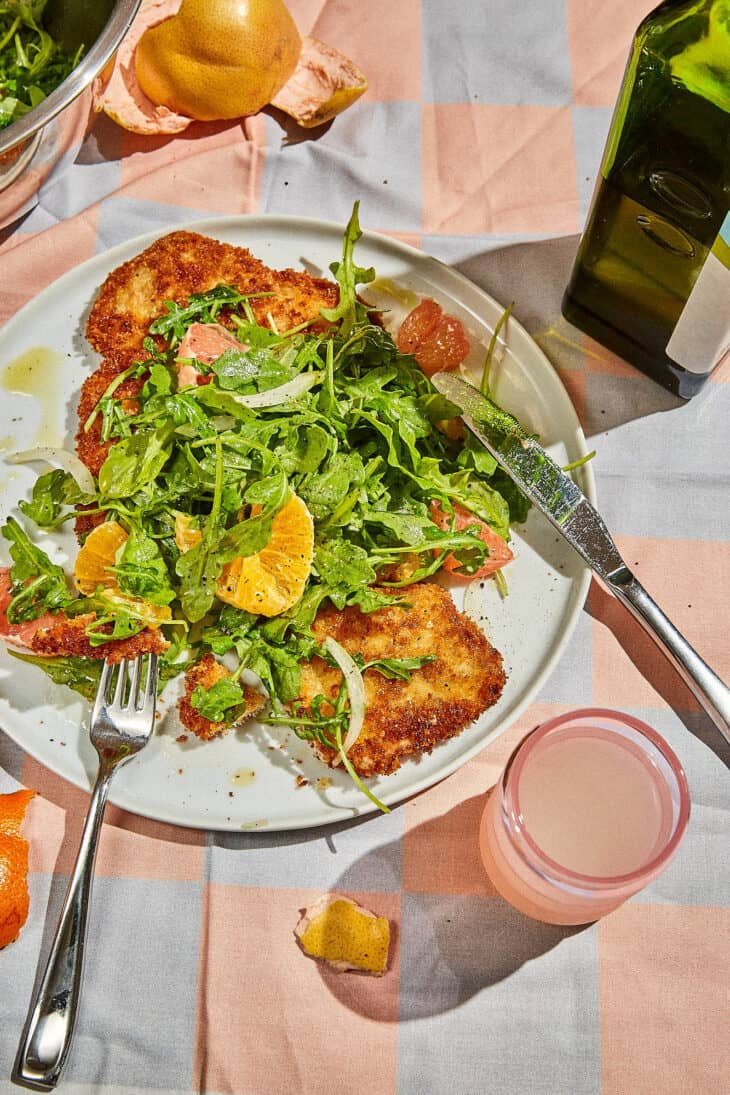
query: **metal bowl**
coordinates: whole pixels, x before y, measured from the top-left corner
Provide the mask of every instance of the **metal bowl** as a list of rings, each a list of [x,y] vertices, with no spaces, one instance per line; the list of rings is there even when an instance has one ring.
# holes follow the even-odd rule
[[[82,42],[85,48],[82,60],[63,82],[34,109],[0,133],[0,228],[10,224],[33,206],[38,189],[64,158],[70,162],[85,134],[91,119],[91,84],[113,58],[139,7],[141,0],[49,0],[44,15],[45,28],[69,50],[75,50]]]

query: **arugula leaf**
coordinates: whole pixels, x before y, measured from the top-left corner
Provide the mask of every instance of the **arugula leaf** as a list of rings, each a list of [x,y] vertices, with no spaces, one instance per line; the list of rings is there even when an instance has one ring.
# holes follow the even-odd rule
[[[176,572],[181,581],[180,595],[183,613],[192,624],[201,620],[211,608],[216,592],[216,584],[221,572],[223,564],[211,554],[208,539],[204,536],[199,543],[180,557],[176,565]]]
[[[184,614],[191,623],[201,620],[211,608],[216,592],[216,583],[224,564],[212,554],[211,549],[220,534],[219,524],[223,483],[222,445],[219,438],[215,440],[216,457],[214,492],[211,510],[203,524],[201,539],[194,547],[178,558],[176,565],[176,572],[181,581],[180,598]]]
[[[49,657],[26,654],[9,648],[9,653],[18,660],[38,666],[56,683],[68,686],[80,694],[89,701],[93,701],[97,692],[103,663],[101,659],[97,660],[77,656]]]
[[[212,651],[218,655],[223,655],[235,648],[240,641],[246,638],[253,627],[257,619],[256,615],[227,604],[222,608],[216,625],[211,625],[205,628],[202,633],[202,641],[211,647]]]
[[[340,538],[327,538],[315,547],[314,564],[322,580],[328,588],[329,597],[338,609],[343,609],[352,591],[372,585],[376,577],[376,572],[369,560],[367,551],[361,546]]]
[[[170,347],[174,347],[181,342],[189,326],[194,322],[215,322],[222,308],[235,309],[252,298],[273,295],[268,293],[243,294],[233,287],[220,284],[214,288],[205,292],[192,294],[184,305],[171,300],[165,302],[166,314],[155,320],[149,327],[150,334],[163,336],[167,339]]]
[[[224,351],[219,358],[211,364],[211,369],[217,377],[220,389],[247,393],[266,390],[283,385],[297,374],[293,368],[266,349],[237,350],[232,348]]]
[[[65,519],[64,510],[68,507],[80,504],[85,505],[94,502],[94,496],[84,493],[80,488],[71,474],[60,469],[56,469],[40,476],[34,484],[30,501],[20,500],[19,509],[40,528],[53,528]]]
[[[207,689],[200,685],[195,688],[191,696],[191,704],[202,717],[214,722],[222,722],[227,721],[228,713],[234,710],[244,702],[244,694],[242,686],[236,681],[229,677],[225,677],[216,681],[211,687]]]
[[[367,670],[375,670],[388,679],[396,679],[404,681],[409,681],[413,672],[436,660],[435,654],[408,658],[394,659],[396,658],[377,659],[367,662],[363,662],[360,667],[363,673]],[[354,660],[362,662],[362,658]]]
[[[10,542],[10,555],[13,562],[10,572],[13,595],[7,607],[7,619],[11,625],[35,619],[46,612],[55,613],[66,607],[74,599],[67,588],[65,576],[61,567],[51,562],[46,553],[32,543],[15,518],[9,517],[1,531],[4,538]]]
[[[113,446],[99,471],[98,482],[102,497],[107,499],[128,498],[156,479],[171,455],[171,442],[174,429],[174,423],[167,422],[152,431],[140,431]]]
[[[357,301],[357,285],[372,282],[376,276],[374,268],[363,268],[356,265],[353,258],[355,245],[362,235],[359,223],[359,201],[356,201],[349,221],[344,234],[342,260],[331,264],[330,268],[340,286],[340,295],[338,305],[333,309],[322,309],[321,314],[328,321],[334,323],[339,321],[341,325],[341,332],[347,334],[358,320],[367,315],[366,308]]]
[[[315,520],[321,520],[330,516],[347,495],[351,487],[360,485],[365,478],[362,458],[358,452],[336,452],[322,471],[313,473],[301,484],[299,493],[306,503]]]
[[[175,599],[176,594],[170,583],[169,573],[158,544],[139,526],[133,525],[123,548],[120,560],[113,569],[121,591],[135,597],[157,605],[167,605]]]
[[[213,549],[215,556],[221,567],[236,558],[241,557],[248,557],[262,551],[270,541],[272,532],[272,518],[266,511],[254,517],[250,517],[238,523],[222,535]]]
[[[305,647],[298,643],[294,643],[294,650],[287,647],[278,647],[260,638],[248,641],[246,650],[242,658],[242,664],[261,679],[275,704],[290,702],[298,697],[300,690],[302,657],[311,656],[312,643]]]

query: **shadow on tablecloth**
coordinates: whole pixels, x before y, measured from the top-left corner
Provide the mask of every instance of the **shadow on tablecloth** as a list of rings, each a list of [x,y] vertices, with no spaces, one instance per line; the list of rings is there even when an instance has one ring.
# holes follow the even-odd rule
[[[456,264],[456,268],[473,282],[505,305],[513,300],[515,317],[524,326],[556,368],[575,402],[585,433],[591,436],[655,413],[681,410],[686,404],[586,336],[561,317],[561,302],[577,251],[579,237],[571,236],[527,242],[476,254]],[[611,387],[611,401],[601,400],[600,407],[583,388],[583,399],[577,397],[578,380],[587,373],[601,374],[616,381]]]
[[[402,908],[400,924],[407,924],[407,934],[400,933],[400,925],[390,924],[394,935],[391,945],[392,967],[398,978],[397,1021],[421,1019],[454,1009],[580,932],[591,926],[563,927],[541,923],[526,917],[493,892],[490,881],[485,877],[484,892],[471,894],[404,891],[401,896]],[[380,979],[355,973],[339,974],[320,964],[320,976],[331,994],[349,1009],[377,1022],[395,1021],[390,999]],[[409,831],[407,838],[419,844],[428,839],[430,827],[463,832],[463,843],[453,852],[456,857],[463,855],[465,862],[478,859],[477,829],[473,821],[483,810],[484,797],[465,799],[445,814]],[[358,892],[356,881],[368,873],[361,860],[343,873],[332,892]],[[391,854],[387,844],[368,852],[365,859]]]

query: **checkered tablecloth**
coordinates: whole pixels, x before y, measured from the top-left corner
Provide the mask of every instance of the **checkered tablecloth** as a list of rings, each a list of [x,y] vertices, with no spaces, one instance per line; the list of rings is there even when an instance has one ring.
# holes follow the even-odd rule
[[[728,1090],[728,1032],[728,749],[651,642],[618,604],[594,585],[569,648],[533,706],[485,751],[447,780],[385,815],[306,832],[230,834],[177,829],[109,808],[98,859],[85,986],[74,1047],[61,1089],[69,1094],[430,1095],[498,1092],[502,1095],[710,1095]],[[32,213],[1,236],[0,321],[4,321],[57,276],[114,243],[216,213],[263,212],[317,216],[344,223],[357,197],[365,227],[404,239],[455,265],[502,301],[515,300],[515,313],[555,363],[598,455],[594,463],[601,509],[627,560],[679,628],[725,679],[730,678],[730,498],[727,457],[730,398],[727,370],[688,406],[678,402],[560,320],[559,303],[583,223],[633,28],[651,5],[645,0],[462,0],[291,0],[297,24],[350,55],[370,77],[369,93],[323,132],[303,135],[267,112],[241,123],[197,125],[176,139],[137,138],[100,116],[68,169],[49,178]],[[476,829],[485,796],[519,737],[547,715],[589,704],[617,707],[647,720],[666,737],[686,767],[693,801],[689,830],[674,863],[650,888],[595,926],[570,931],[529,921],[498,899],[479,861]],[[34,761],[0,731],[0,791],[24,784],[40,791],[29,810],[31,913],[20,940],[0,953],[0,1093],[15,1091],[8,1079],[39,959],[55,922],[87,807],[87,796]],[[328,974],[299,951],[291,934],[300,908],[330,889],[350,894],[392,921],[395,943],[390,971],[382,980]]]

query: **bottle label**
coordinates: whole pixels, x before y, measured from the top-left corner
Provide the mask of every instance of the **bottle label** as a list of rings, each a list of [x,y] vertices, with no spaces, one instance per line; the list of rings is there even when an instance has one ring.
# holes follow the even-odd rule
[[[699,374],[710,373],[730,351],[730,212],[728,212],[717,237],[680,315],[666,348],[667,355],[688,371]]]

